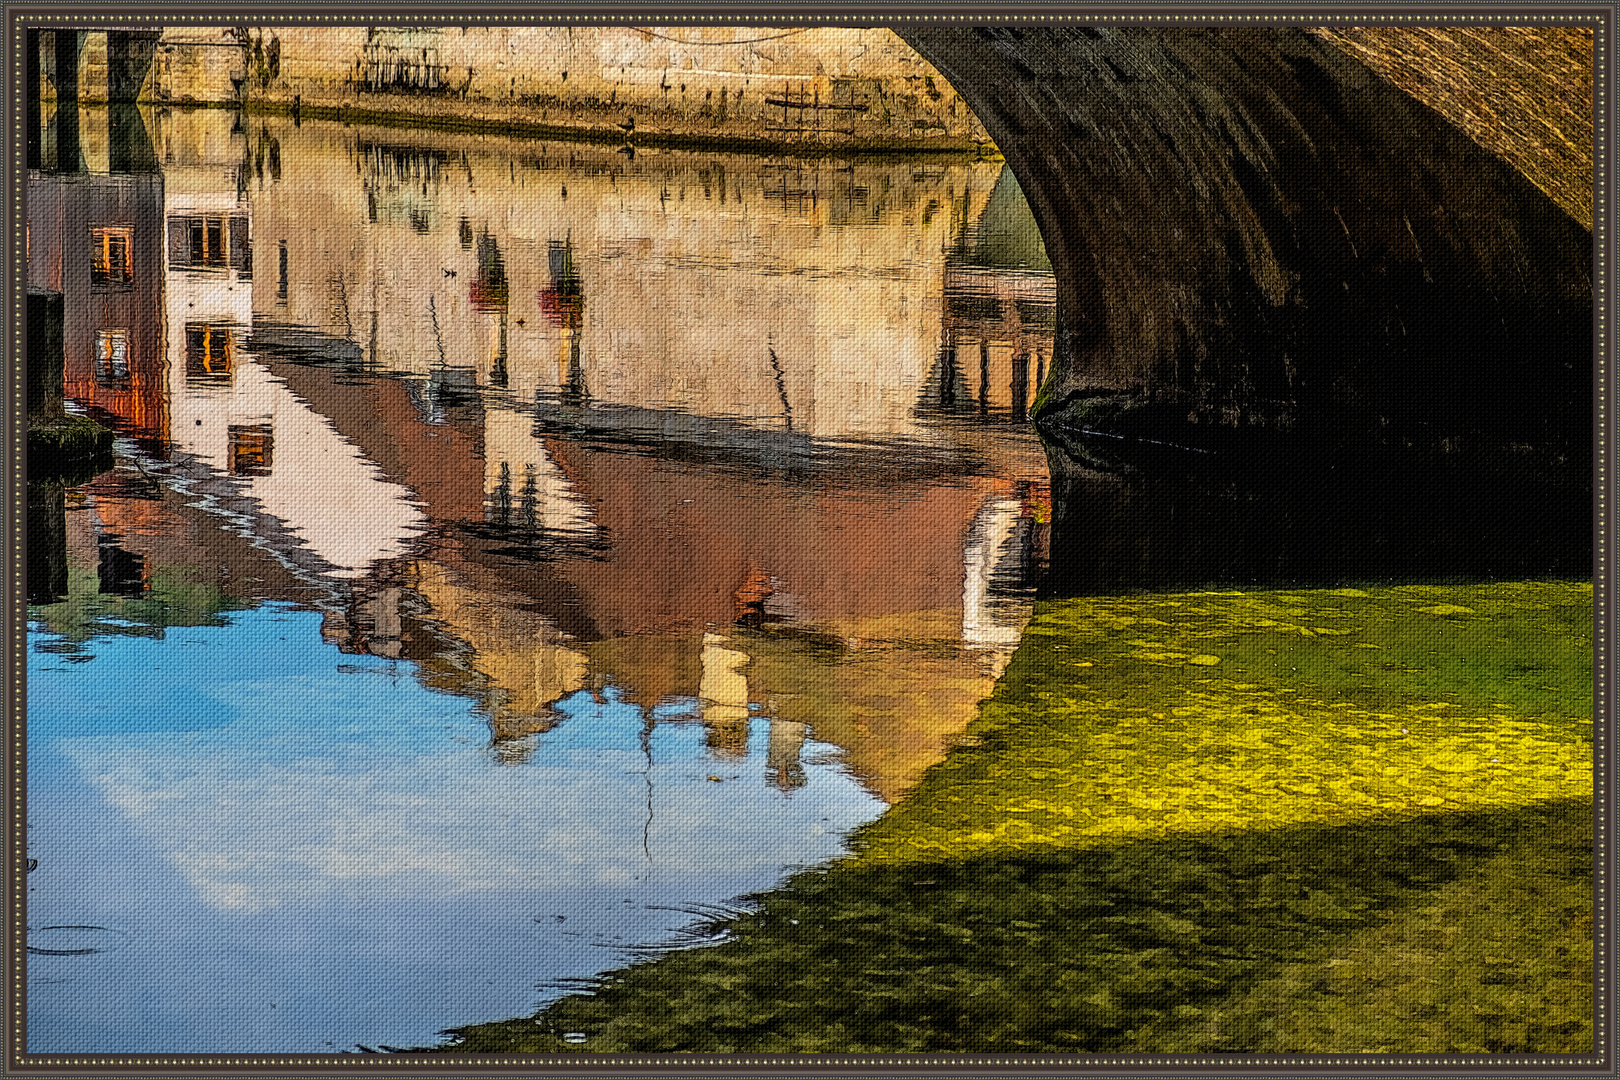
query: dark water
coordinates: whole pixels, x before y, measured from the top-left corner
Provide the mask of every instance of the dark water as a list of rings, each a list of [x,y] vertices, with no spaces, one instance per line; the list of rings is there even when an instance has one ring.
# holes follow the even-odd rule
[[[528,1012],[569,984],[662,944],[695,916],[841,851],[842,835],[902,794],[953,742],[1018,642],[1051,517],[1043,451],[1022,416],[1051,354],[1052,283],[1016,191],[996,164],[857,164],[643,153],[239,118],[214,110],[143,115],[136,128],[86,109],[79,130],[86,171],[29,178],[30,285],[64,294],[63,365],[67,404],[121,431],[114,468],[30,487],[28,1050],[36,1052],[298,1052],[430,1042],[442,1027]]]

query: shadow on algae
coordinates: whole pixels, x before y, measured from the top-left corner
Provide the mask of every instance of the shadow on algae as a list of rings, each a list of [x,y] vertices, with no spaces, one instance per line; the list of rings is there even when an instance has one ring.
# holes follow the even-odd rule
[[[1494,583],[1478,585],[1166,594],[1043,602],[969,736],[911,794],[852,837],[854,854],[753,898],[753,911],[721,922],[726,940],[618,970],[530,1017],[457,1029],[438,1050],[453,1052],[870,1052],[1593,1053],[1591,585],[1578,583]]]

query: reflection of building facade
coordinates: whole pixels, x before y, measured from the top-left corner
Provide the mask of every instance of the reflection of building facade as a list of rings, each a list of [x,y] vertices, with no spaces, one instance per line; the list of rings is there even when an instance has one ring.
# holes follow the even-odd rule
[[[236,523],[277,563],[323,585],[305,596],[327,612],[322,634],[343,649],[412,662],[426,683],[478,699],[500,744],[549,729],[560,700],[610,687],[647,710],[689,700],[717,756],[739,754],[757,723],[768,722],[772,781],[791,789],[809,724],[836,730],[835,718],[792,705],[794,680],[767,674],[768,630],[780,623],[819,628],[849,650],[888,640],[880,625],[928,626],[927,636],[1004,651],[1015,616],[999,617],[986,597],[1026,514],[1020,492],[1042,474],[1036,452],[1009,474],[971,464],[1000,451],[941,431],[915,409],[937,351],[952,208],[984,204],[991,175],[982,166],[918,175],[909,166],[792,178],[820,192],[801,209],[765,197],[780,176],[758,163],[669,161],[631,174],[613,153],[524,163],[440,147],[417,153],[355,141],[333,124],[231,133],[229,113],[159,120],[154,145],[162,170],[144,218],[117,215],[82,230],[85,289],[138,288],[145,272],[154,337],[144,354],[137,333],[83,339],[83,363],[134,372],[147,356],[164,422],[153,431],[194,490],[243,515]],[[924,713],[932,754],[971,709]],[[866,716],[858,688],[839,685],[829,697]],[[137,574],[108,553],[109,591]],[[866,438],[892,448],[874,452],[845,445]],[[889,769],[879,753],[862,768]]]
[[[959,212],[956,238],[946,262],[940,355],[922,402],[925,409],[1025,417],[1046,374],[1056,334],[1056,283],[1032,215],[1011,171],[1004,168],[976,217]]]
[[[645,155],[635,161],[591,146],[539,153],[522,164],[495,158],[475,140],[423,135],[415,145],[345,144],[325,130],[295,159],[284,160],[280,181],[253,180],[256,231],[267,250],[286,251],[288,285],[261,274],[253,308],[264,317],[320,330],[345,341],[382,369],[427,375],[431,370],[471,371],[479,386],[504,386],[522,401],[539,392],[629,406],[663,400],[695,412],[818,437],[920,434],[910,412],[936,354],[940,284],[917,273],[939,274],[938,252],[951,240],[952,217],[943,206],[987,197],[996,166],[962,166],[948,174],[901,166],[810,169],[794,181],[821,193],[814,203],[781,205],[767,196],[783,179],[773,164],[741,158],[717,161]],[[285,138],[287,129],[267,120],[268,138]]]
[[[163,225],[164,178],[160,175],[30,174],[28,193],[28,259],[30,287],[63,294],[64,393],[67,398],[155,448],[168,439],[170,425],[163,327]]]

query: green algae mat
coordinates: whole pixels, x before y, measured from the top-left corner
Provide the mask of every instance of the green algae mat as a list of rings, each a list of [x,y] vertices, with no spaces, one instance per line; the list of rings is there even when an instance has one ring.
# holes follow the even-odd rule
[[[621,970],[532,1017],[459,1029],[441,1049],[459,1052],[1049,1052],[1592,1053],[1592,595],[1588,583],[1522,582],[1327,590],[1163,594],[1044,602],[968,736],[886,815],[852,836],[853,856],[795,877],[725,926],[727,941]]]

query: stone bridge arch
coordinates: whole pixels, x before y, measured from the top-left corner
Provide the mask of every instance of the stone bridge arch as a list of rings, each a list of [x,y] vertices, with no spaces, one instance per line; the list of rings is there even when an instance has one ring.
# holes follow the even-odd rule
[[[1040,227],[1057,277],[1059,327],[1054,364],[1033,411],[1048,432],[1085,428],[1197,441],[1232,431],[1399,430],[1404,437],[1557,445],[1575,454],[1577,472],[1589,469],[1592,351],[1591,233],[1516,170],[1357,59],[1300,29],[907,28],[896,32],[944,75],[980,117],[1017,175]]]

